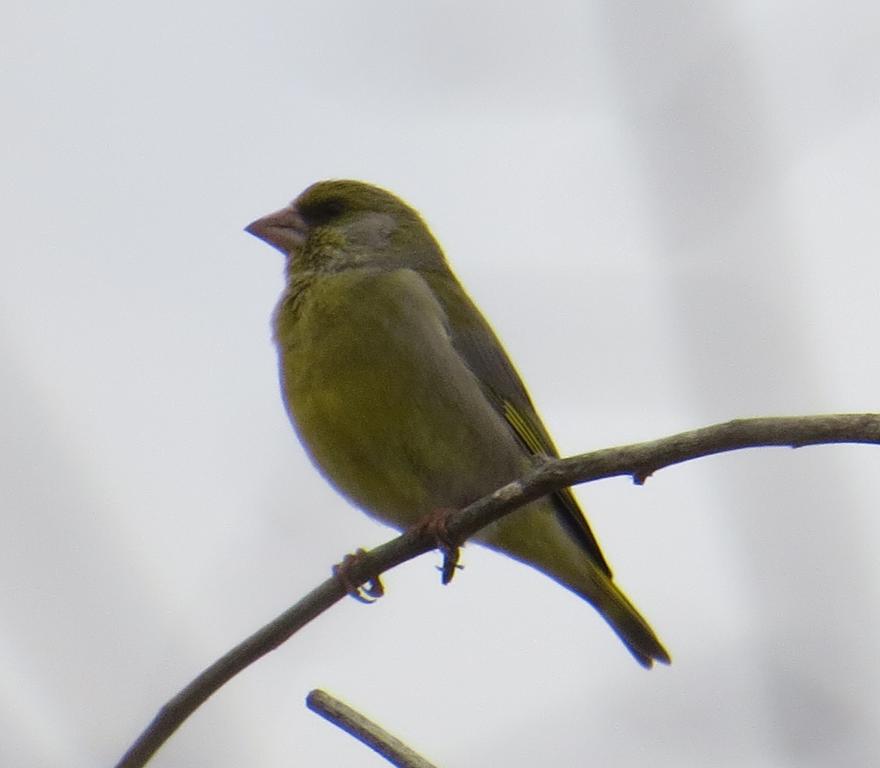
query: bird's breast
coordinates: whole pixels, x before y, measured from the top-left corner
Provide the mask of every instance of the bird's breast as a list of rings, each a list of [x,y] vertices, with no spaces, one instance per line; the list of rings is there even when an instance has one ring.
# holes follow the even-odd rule
[[[342,493],[373,515],[399,528],[412,524],[429,510],[463,505],[520,474],[526,462],[506,425],[486,400],[479,383],[455,351],[446,330],[444,313],[421,277],[410,270],[371,272],[353,270],[320,278],[297,301],[295,313],[280,303],[275,320],[282,388],[289,415],[313,462]]]

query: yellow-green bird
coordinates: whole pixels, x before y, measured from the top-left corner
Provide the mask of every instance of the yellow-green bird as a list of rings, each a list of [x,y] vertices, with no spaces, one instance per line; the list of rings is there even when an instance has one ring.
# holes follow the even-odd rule
[[[440,246],[418,213],[392,193],[359,181],[330,180],[311,185],[291,204],[250,224],[246,230],[286,255],[287,284],[274,313],[274,333],[279,355],[283,397],[293,425],[316,466],[340,492],[367,513],[399,530],[417,524],[438,510],[460,508],[529,471],[535,456],[558,456],[520,378],[493,331],[450,270]],[[613,581],[611,571],[573,495],[565,489],[519,509],[473,536],[482,544],[536,568],[593,605],[644,667],[671,659],[654,632]]]

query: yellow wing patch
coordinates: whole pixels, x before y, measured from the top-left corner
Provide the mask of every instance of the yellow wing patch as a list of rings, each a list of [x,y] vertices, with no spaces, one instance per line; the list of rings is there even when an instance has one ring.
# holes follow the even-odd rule
[[[564,488],[552,494],[557,504],[561,504],[565,520],[579,531],[583,541],[597,565],[611,578],[612,572],[570,489]],[[510,425],[523,446],[533,454],[541,456],[556,455],[555,452],[542,436],[510,401],[503,399],[501,403],[503,416]]]
[[[548,455],[548,447],[542,438],[528,422],[524,419],[522,415],[511,402],[503,399],[502,404],[503,414],[506,420],[514,430],[517,436],[526,448],[532,453],[538,455]]]

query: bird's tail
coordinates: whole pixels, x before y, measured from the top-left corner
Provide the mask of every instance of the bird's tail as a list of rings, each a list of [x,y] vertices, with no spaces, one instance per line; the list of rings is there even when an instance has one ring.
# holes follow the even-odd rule
[[[603,573],[596,572],[589,589],[579,589],[570,584],[566,585],[594,606],[600,614],[620,638],[637,661],[645,668],[651,668],[655,661],[665,664],[672,662],[670,656],[650,626],[622,591]]]
[[[571,535],[567,527],[548,517],[548,508],[540,501],[525,507],[479,532],[474,538],[484,545],[506,554],[541,571],[594,606],[642,666],[651,668],[654,662],[670,664],[670,656],[647,622],[613,581],[604,560],[600,563],[585,549],[581,540]]]

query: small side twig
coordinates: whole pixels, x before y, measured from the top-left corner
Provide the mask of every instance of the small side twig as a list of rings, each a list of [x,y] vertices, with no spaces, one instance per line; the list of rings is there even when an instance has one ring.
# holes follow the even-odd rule
[[[447,517],[446,531],[453,540],[464,541],[485,526],[533,500],[563,487],[605,478],[628,475],[639,485],[655,471],[687,460],[740,449],[773,446],[798,448],[809,445],[844,443],[880,444],[880,414],[842,414],[798,417],[772,417],[735,420],[642,443],[596,451],[565,459],[547,459],[526,475]],[[331,577],[271,622],[220,658],[162,707],[154,719],[118,763],[116,768],[141,768],[190,714],[232,677],[281,643],[348,594],[341,580]],[[393,567],[433,549],[436,542],[429,532],[415,528],[359,557],[346,576],[360,584],[368,583]]]
[[[360,713],[324,691],[317,689],[310,692],[305,701],[309,708],[354,737],[372,749],[398,768],[436,768],[405,744]]]

